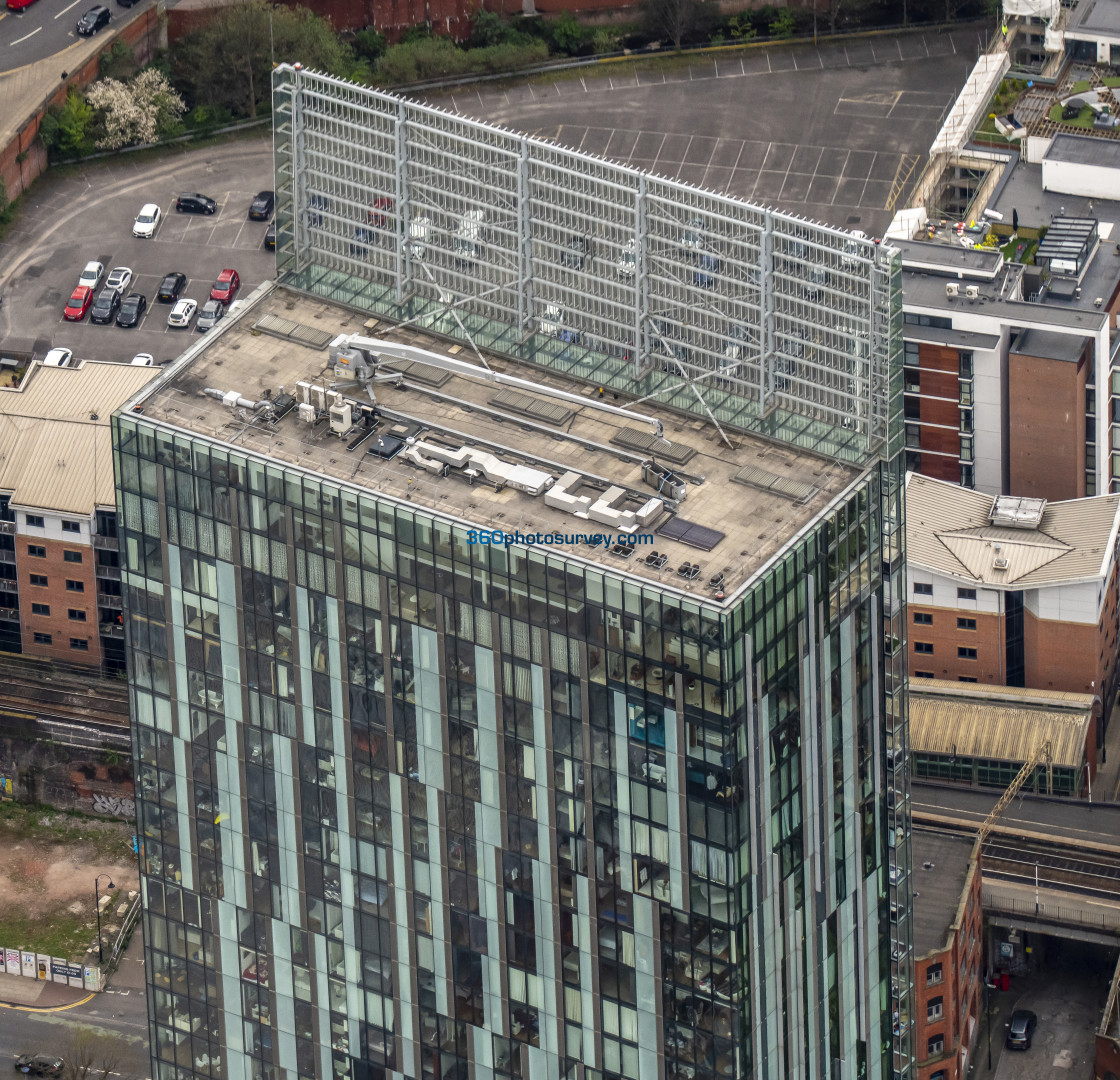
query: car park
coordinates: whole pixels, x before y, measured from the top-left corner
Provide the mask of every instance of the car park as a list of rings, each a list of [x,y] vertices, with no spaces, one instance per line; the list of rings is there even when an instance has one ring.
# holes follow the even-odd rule
[[[171,272],[164,277],[157,293],[157,300],[162,303],[173,303],[178,300],[179,296],[187,283],[187,276],[180,272]]]
[[[248,214],[251,220],[267,221],[273,212],[275,197],[275,193],[270,190],[258,192],[252,202]]]
[[[171,328],[188,328],[198,306],[195,300],[189,299],[179,299],[175,304],[168,317],[167,325]]]
[[[93,290],[90,286],[81,285],[75,288],[64,310],[64,318],[68,321],[81,321],[91,306],[93,299]]]
[[[210,299],[203,306],[198,315],[196,329],[201,332],[208,330],[215,326],[223,316],[225,309],[224,305],[218,300]]]
[[[48,351],[42,362],[44,367],[49,367],[60,368],[74,366],[72,350],[66,348],[58,347]]]
[[[115,267],[109,274],[105,283],[106,287],[115,289],[119,291],[123,294],[131,282],[133,274],[131,268],[125,267]]]
[[[79,286],[86,286],[92,289],[96,289],[99,284],[104,273],[104,266],[100,262],[90,261],[85,266],[79,278],[78,283]]]
[[[240,278],[238,272],[234,269],[223,269],[211,289],[209,298],[224,304],[229,303],[234,297],[240,286]]]
[[[112,322],[121,304],[121,294],[117,289],[106,287],[101,291],[90,310],[90,323],[107,324]]]
[[[15,1069],[26,1074],[50,1077],[62,1075],[66,1062],[55,1054],[37,1054],[35,1055],[22,1055],[16,1059]]]
[[[216,201],[208,196],[197,193],[182,193],[177,197],[175,207],[177,212],[184,213],[190,213],[215,214],[217,207]]]
[[[1030,1010],[1016,1009],[1013,1013],[1008,1026],[1005,1044],[1008,1049],[1019,1049],[1026,1050],[1030,1049],[1037,1024],[1037,1015]]]
[[[147,303],[146,297],[139,293],[130,293],[122,302],[116,317],[116,325],[123,328],[137,327],[146,311]]]
[[[99,5],[87,10],[77,22],[76,31],[81,36],[91,36],[109,24],[111,15],[107,7]]]
[[[161,211],[159,205],[152,203],[143,205],[135,220],[132,233],[134,237],[145,238],[153,237],[161,219]]]
[[[265,235],[264,246],[267,250],[275,251],[276,245],[276,223],[274,219],[269,225]]]
[[[130,366],[153,366],[155,362],[152,354],[148,353],[138,353],[130,360]]]

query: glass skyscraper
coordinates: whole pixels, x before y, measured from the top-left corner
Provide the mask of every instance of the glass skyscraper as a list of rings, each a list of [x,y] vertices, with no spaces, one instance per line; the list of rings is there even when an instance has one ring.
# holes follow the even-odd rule
[[[847,247],[842,235],[766,213],[750,246],[770,301],[727,251],[707,263],[680,254],[678,325],[705,324],[669,364],[647,362],[658,341],[611,341],[611,312],[586,291],[596,328],[565,336],[528,307],[488,310],[472,266],[491,260],[500,235],[439,222],[430,194],[422,230],[403,199],[334,155],[352,187],[319,183],[299,155],[308,117],[296,116],[277,160],[280,284],[198,343],[113,419],[134,737],[154,1078],[511,1078],[882,1078],[907,1075],[910,978],[902,491],[898,448],[899,264],[889,250]],[[767,319],[751,358],[718,368],[721,328],[689,306],[688,289],[733,293],[696,277],[698,266],[751,292],[737,317]],[[392,346],[359,390],[333,384],[340,330],[425,350],[391,368]],[[780,366],[774,351],[806,298],[805,279],[835,293],[840,313]],[[623,256],[598,255],[602,274],[649,298],[657,228],[642,217],[629,271]],[[355,87],[307,87],[342,146]],[[816,279],[782,270],[785,241],[811,246],[831,268]],[[398,289],[402,250],[439,287]],[[277,99],[292,111],[298,72],[280,70]],[[610,521],[620,543],[573,544],[570,533],[605,531]],[[449,353],[484,362],[470,374],[439,367]],[[496,368],[527,383],[492,396]],[[626,548],[625,535],[651,533],[653,546]],[[549,247],[522,233],[529,262]],[[655,416],[660,438],[627,425]],[[701,383],[695,396],[672,387],[672,379]]]

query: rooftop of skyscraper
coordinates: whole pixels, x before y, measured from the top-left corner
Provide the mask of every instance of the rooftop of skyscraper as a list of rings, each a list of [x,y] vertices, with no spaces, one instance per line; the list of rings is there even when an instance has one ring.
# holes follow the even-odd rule
[[[731,596],[853,482],[861,470],[814,453],[738,432],[725,431],[730,446],[713,423],[658,407],[655,401],[634,402],[557,371],[481,353],[413,326],[366,318],[349,308],[281,288],[265,292],[239,315],[197,341],[135,404],[144,415],[265,457],[307,469],[482,529],[523,534],[603,534],[615,540],[629,532],[650,537],[634,546],[544,541],[534,546],[582,558],[717,602]],[[401,344],[476,365],[478,375],[383,357],[371,387],[379,414],[372,426],[365,386],[338,379],[327,345],[341,333]],[[328,413],[332,397],[299,384],[339,389],[338,405],[351,404],[348,431],[333,434]],[[528,381],[534,386],[504,386],[487,380],[480,355],[491,371]],[[650,419],[663,424],[663,439],[657,440]],[[652,458],[663,471],[642,470]],[[379,381],[390,368],[401,377]]]

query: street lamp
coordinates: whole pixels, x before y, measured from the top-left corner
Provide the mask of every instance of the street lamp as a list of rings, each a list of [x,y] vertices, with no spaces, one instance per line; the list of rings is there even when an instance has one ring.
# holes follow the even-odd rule
[[[109,878],[109,889],[112,890],[116,887],[109,874],[99,874],[95,879],[95,906],[97,918],[98,944],[99,964],[103,959],[101,928],[99,885],[100,877],[104,876]]]
[[[1085,762],[1084,767],[1086,775],[1088,787],[1088,796],[1090,808],[1092,804],[1091,777],[1091,762]]]

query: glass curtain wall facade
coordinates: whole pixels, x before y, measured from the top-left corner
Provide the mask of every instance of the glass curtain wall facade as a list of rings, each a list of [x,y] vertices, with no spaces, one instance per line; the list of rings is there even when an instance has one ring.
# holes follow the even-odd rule
[[[113,422],[133,715],[153,1078],[416,1078],[881,1078],[908,1072],[909,920],[905,759],[902,483],[890,465],[875,464],[731,602],[720,607],[560,554],[470,545],[465,526],[124,411]]]

